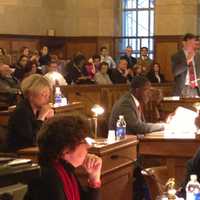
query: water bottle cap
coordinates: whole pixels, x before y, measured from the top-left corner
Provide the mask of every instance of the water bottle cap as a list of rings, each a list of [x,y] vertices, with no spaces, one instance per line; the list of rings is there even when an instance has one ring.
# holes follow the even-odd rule
[[[123,115],[119,115],[119,119],[124,119],[124,116]]]
[[[190,174],[190,180],[195,181],[197,180],[197,175],[196,174],[192,174],[191,176]]]

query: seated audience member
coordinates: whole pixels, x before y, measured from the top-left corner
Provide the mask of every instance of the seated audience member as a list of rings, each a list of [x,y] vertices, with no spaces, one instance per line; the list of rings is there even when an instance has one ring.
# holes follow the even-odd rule
[[[125,57],[128,63],[128,68],[132,68],[137,62],[137,59],[132,56],[133,50],[131,46],[127,46],[126,50],[125,48],[125,53],[124,57]]]
[[[88,126],[87,121],[79,116],[70,115],[68,116],[60,116],[56,117],[45,124],[41,129],[38,135],[39,157],[39,161],[41,168],[41,187],[37,186],[39,190],[37,194],[33,194],[34,190],[33,186],[29,185],[28,196],[32,198],[25,199],[42,200],[46,199],[51,200],[87,200],[100,200],[100,189],[101,183],[100,179],[102,163],[102,159],[92,154],[88,154],[88,150],[89,146],[85,138],[88,132]],[[84,188],[81,185],[75,173],[75,168],[80,167],[78,166],[82,166],[86,171],[89,177],[88,180],[88,187]]]
[[[98,54],[95,55],[92,57],[94,66],[95,66],[96,72],[98,72],[101,61],[101,59],[100,55],[96,55]]]
[[[34,50],[32,53],[30,60],[30,61],[34,61],[37,62],[38,67],[40,65],[39,60],[40,59],[39,52],[38,50]]]
[[[94,79],[98,85],[99,84],[105,85],[108,84],[112,84],[112,80],[111,82],[109,75],[107,74],[108,68],[108,63],[104,62],[102,62],[99,67],[99,72],[96,73],[94,77]]]
[[[88,75],[85,67],[86,59],[84,55],[80,54],[79,54],[75,56],[72,62],[70,62],[67,66],[67,82],[70,84],[90,84],[95,82],[91,80]]]
[[[24,79],[25,73],[25,69],[29,59],[28,58],[27,56],[22,55],[19,59],[16,65],[14,65],[15,70],[13,75],[18,81],[22,81],[23,77]]]
[[[42,71],[38,68],[38,64],[36,60],[31,60],[33,61],[28,61],[28,62],[25,68],[25,72],[24,77],[27,77],[31,75],[32,74],[37,74],[35,73],[40,74],[42,74]]]
[[[11,56],[7,54],[5,50],[2,48],[0,48],[0,63],[2,63],[6,64],[11,65]]]
[[[142,70],[142,66],[140,64],[136,64],[133,69],[133,72],[134,76],[138,76],[143,75]]]
[[[103,46],[103,48],[102,46],[100,50],[101,62],[107,62],[109,66],[109,69],[113,69],[116,68],[116,64],[112,57],[108,55],[110,54],[109,53],[107,47]]]
[[[65,79],[62,75],[62,74],[58,72],[58,66],[57,62],[53,62],[53,61],[49,63],[47,67],[48,73],[45,74],[45,76],[49,81],[51,85],[51,86],[60,85],[67,85],[67,83]]]
[[[110,74],[110,78],[114,85],[115,84],[120,84],[127,83],[127,78],[128,74],[127,65],[128,64],[126,58],[122,57],[120,57],[119,63],[117,67],[118,68],[112,69],[112,70]]]
[[[140,56],[137,60],[137,63],[141,65],[142,67],[143,74],[145,75],[149,72],[153,62],[152,59],[149,58],[148,53],[148,48],[146,47],[141,47],[140,52]]]
[[[86,70],[88,76],[91,80],[94,79],[94,76],[96,72],[95,64],[94,66],[93,60],[91,57],[88,61],[88,62],[85,67],[86,69]]]
[[[43,46],[40,51],[40,56],[39,60],[40,66],[43,66],[48,65],[49,61],[50,61],[49,50],[47,46]]]
[[[12,113],[8,123],[8,130],[9,134],[8,139],[9,150],[15,150],[20,148],[27,147],[35,145],[37,132],[40,128],[43,122],[53,116],[54,113],[49,104],[51,92],[51,87],[47,79],[41,75],[37,74],[33,74],[26,78],[22,81],[21,86],[22,93],[24,97],[16,106],[16,110]]]
[[[165,82],[164,76],[165,75],[161,74],[160,69],[160,64],[158,63],[154,63],[152,68],[147,75],[147,79],[148,78],[150,82],[155,83],[161,83]]]
[[[127,132],[133,134],[142,134],[149,133],[155,131],[163,130],[164,128],[164,124],[162,123],[147,123],[144,118],[143,107],[143,105],[148,103],[151,95],[150,88],[151,88],[151,84],[146,77],[142,76],[134,76],[131,83],[131,88],[130,92],[127,93],[122,96],[113,106],[109,120],[109,130],[115,130],[116,126],[116,123],[119,117],[119,115],[123,115],[127,124]]]
[[[25,56],[29,58],[31,57],[30,49],[29,48],[24,46],[24,47],[21,48],[20,53],[20,57],[23,56]]]
[[[12,75],[13,71],[13,69],[8,66],[9,65],[3,64],[1,62],[0,67],[0,107],[4,108],[8,108],[7,107],[15,104],[17,100],[17,95],[21,93],[20,92],[18,82]]]

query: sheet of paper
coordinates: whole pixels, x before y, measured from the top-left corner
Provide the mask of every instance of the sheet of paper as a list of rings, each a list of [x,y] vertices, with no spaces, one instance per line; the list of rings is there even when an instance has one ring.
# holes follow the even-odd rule
[[[189,109],[187,109],[183,107],[178,107],[176,110],[175,114],[172,118],[166,130],[165,131],[165,136],[168,137],[173,137],[191,138],[195,137],[195,134],[197,130],[197,128],[195,124],[195,118],[196,118],[198,114],[195,112]]]

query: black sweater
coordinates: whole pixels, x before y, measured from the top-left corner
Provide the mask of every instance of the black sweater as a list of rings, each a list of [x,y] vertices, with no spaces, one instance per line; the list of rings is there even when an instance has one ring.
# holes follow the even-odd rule
[[[28,192],[26,196],[25,200],[54,200],[67,200],[67,199],[64,192],[63,185],[63,184],[60,178],[55,169],[51,166],[45,167],[41,166],[41,175],[40,179],[38,179],[32,182],[29,186]],[[62,161],[62,164],[67,173],[72,174],[74,175],[76,179],[79,186],[80,196],[80,200],[100,200],[100,191],[99,189],[89,188],[83,188],[80,184],[75,174],[75,169],[71,164],[67,163],[64,161]]]
[[[20,101],[20,103],[16,106],[16,110],[12,113],[8,123],[8,142],[9,150],[18,150],[16,149],[32,146],[34,146],[36,142],[36,135],[42,124],[42,121],[38,120],[37,119],[33,112],[29,102],[26,98]]]

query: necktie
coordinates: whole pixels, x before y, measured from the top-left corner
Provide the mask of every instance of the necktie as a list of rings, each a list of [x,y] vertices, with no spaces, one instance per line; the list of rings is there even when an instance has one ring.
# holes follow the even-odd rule
[[[193,88],[197,87],[197,84],[195,80],[195,74],[194,70],[193,63],[191,60],[188,65],[189,75],[189,81],[191,88]]]

